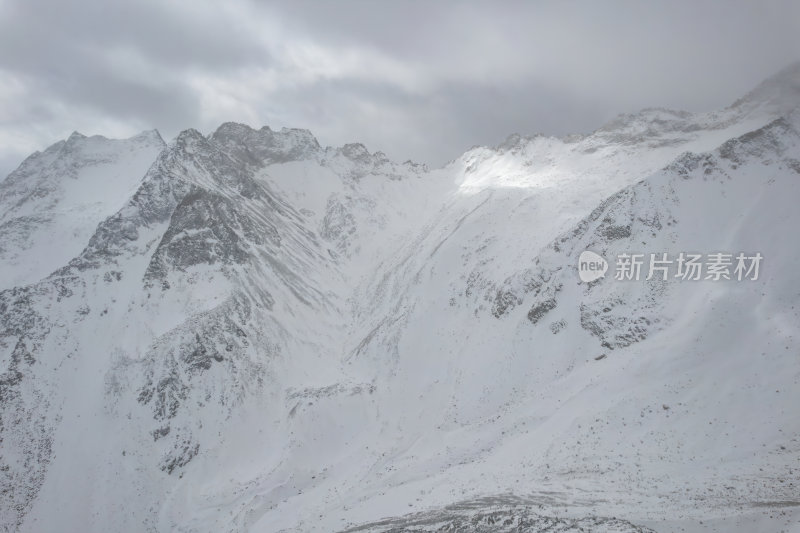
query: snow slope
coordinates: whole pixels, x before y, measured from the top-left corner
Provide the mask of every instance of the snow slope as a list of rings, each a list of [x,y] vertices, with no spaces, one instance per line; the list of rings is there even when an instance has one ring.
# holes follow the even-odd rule
[[[798,342],[800,291],[794,282],[800,190],[800,69],[791,66],[724,110],[698,114],[652,109],[621,117],[589,135],[564,138],[511,136],[502,146],[474,148],[441,169],[394,162],[357,144],[325,149],[306,130],[257,130],[229,122],[207,137],[189,129],[165,146],[155,133],[119,141],[74,136],[29,159],[0,185],[5,290],[0,293],[0,523],[9,531],[504,531],[797,531],[800,523],[800,346]],[[613,258],[622,253],[759,252],[765,257],[758,280],[614,281]],[[577,258],[586,248],[613,262],[606,279],[588,284],[577,278]]]

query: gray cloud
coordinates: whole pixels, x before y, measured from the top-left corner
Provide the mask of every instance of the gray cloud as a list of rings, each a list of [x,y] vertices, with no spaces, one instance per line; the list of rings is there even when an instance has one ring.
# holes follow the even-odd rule
[[[800,4],[791,0],[754,3],[743,0],[680,2],[444,2],[296,1],[282,4],[247,0],[220,2],[189,0],[123,2],[40,0],[0,0],[0,174],[4,175],[33,150],[40,149],[75,130],[121,137],[156,127],[168,138],[191,126],[208,132],[224,121],[310,128],[326,145],[360,141],[397,159],[415,159],[437,166],[474,144],[496,144],[512,132],[557,134],[591,131],[616,114],[652,105],[695,110],[725,107],[771,73],[800,58]]]

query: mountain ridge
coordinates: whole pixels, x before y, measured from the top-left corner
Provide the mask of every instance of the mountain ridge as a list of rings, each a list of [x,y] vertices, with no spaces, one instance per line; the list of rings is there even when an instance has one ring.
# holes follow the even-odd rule
[[[439,170],[393,162],[359,144],[323,149],[307,130],[259,128],[226,122],[210,135],[187,129],[167,145],[153,131],[109,147],[107,138],[73,135],[41,153],[54,158],[66,148],[80,152],[30,175],[55,184],[99,167],[98,177],[124,172],[124,202],[97,195],[102,206],[69,242],[71,257],[42,254],[42,271],[0,291],[0,410],[2,522],[8,530],[288,531],[383,530],[385,524],[408,531],[423,524],[472,524],[478,532],[500,517],[547,527],[632,531],[717,524],[720,528],[783,527],[800,514],[792,496],[800,478],[792,466],[800,453],[792,409],[799,399],[796,328],[800,295],[791,281],[799,250],[791,246],[800,171],[799,114],[769,105],[690,115],[654,109],[576,140],[517,136],[500,148],[474,148]],[[577,254],[589,248],[609,259],[624,252],[764,252],[764,272],[755,282],[654,281],[581,283],[576,273]],[[32,205],[22,190],[0,196],[4,215]],[[0,249],[17,250],[22,242],[5,232]],[[10,190],[28,170],[18,171],[0,190]],[[121,164],[118,153],[145,154]],[[722,381],[719,368],[732,368]]]

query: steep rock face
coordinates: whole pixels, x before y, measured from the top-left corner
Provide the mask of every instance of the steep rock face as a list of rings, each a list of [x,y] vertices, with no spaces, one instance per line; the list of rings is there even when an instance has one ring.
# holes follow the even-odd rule
[[[37,358],[42,350],[56,348],[47,338],[50,327],[47,319],[29,304],[42,292],[26,289],[12,289],[0,293],[0,314],[2,327],[0,339],[5,364],[0,377],[0,440],[3,450],[0,460],[0,491],[3,495],[3,506],[0,512],[0,520],[10,532],[18,528],[44,480],[46,470],[53,453],[53,429],[59,420],[57,406],[51,401],[50,382],[40,382],[36,372]]]
[[[467,531],[477,533],[511,533],[523,531],[561,533],[580,532],[613,533],[652,533],[651,529],[635,525],[620,519],[607,517],[567,518],[538,515],[532,509],[531,501],[527,505],[512,498],[499,497],[459,503],[443,509],[383,520],[346,529],[341,533],[417,533],[451,531]]]
[[[318,158],[323,151],[316,139],[308,130],[284,128],[278,132],[273,131],[268,127],[264,127],[259,130],[255,130],[245,125],[234,123],[224,123],[210,136],[210,140],[217,144],[225,151],[244,163],[257,167],[261,167],[268,164],[280,163]]]

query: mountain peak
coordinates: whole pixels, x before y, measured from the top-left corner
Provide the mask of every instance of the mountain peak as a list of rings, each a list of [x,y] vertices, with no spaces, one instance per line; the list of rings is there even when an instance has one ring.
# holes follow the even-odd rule
[[[222,123],[209,137],[234,136],[239,137],[256,133],[254,129],[248,125],[231,121]],[[262,126],[261,131],[265,130],[269,132],[272,130],[267,126]]]
[[[344,145],[341,149],[341,153],[350,159],[359,160],[368,158],[372,155],[370,153],[364,145],[360,143],[349,143]]]
[[[203,143],[207,142],[206,138],[197,130],[193,128],[189,128],[180,132],[175,140],[175,145],[182,147],[192,146],[199,143]]]
[[[732,104],[731,108],[743,108],[764,106],[780,114],[788,113],[800,105],[800,60],[785,67],[775,74],[766,79],[743,97]]]
[[[188,129],[181,131],[178,135],[176,139],[182,141],[190,140],[194,140],[200,138],[204,138],[202,134],[197,130],[193,128],[188,128]]]
[[[69,136],[67,139],[67,142],[86,139],[87,137],[77,131],[73,131]]]
[[[221,125],[208,137],[211,141],[217,144],[230,154],[255,166],[308,159],[314,157],[321,149],[317,140],[309,130],[289,128],[282,128],[279,132],[265,126],[258,130],[244,124],[232,122],[226,122]]]

